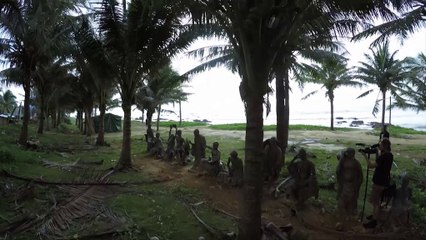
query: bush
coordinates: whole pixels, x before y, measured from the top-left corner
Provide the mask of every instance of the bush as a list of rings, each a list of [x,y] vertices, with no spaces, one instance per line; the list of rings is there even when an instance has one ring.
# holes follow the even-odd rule
[[[0,163],[10,163],[15,161],[15,158],[13,154],[7,150],[0,150]]]
[[[57,130],[60,133],[68,134],[73,133],[77,133],[79,132],[79,128],[78,130],[77,126],[70,124],[61,123],[58,127]]]

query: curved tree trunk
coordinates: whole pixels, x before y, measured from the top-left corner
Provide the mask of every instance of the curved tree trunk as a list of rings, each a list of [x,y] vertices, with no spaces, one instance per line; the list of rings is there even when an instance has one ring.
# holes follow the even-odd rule
[[[100,146],[104,146],[105,145],[105,141],[104,134],[105,136],[104,121],[106,108],[106,104],[104,103],[103,103],[99,105],[99,111],[100,113],[99,118],[98,135],[96,142],[96,145]]]
[[[386,91],[382,91],[382,118],[381,122],[382,126],[383,127],[385,123],[385,119],[386,105]]]
[[[117,163],[116,168],[118,170],[124,170],[128,169],[132,167],[131,156],[131,104],[129,103],[125,103],[123,100],[122,108],[124,113],[123,132],[123,139],[121,152],[119,160]]]
[[[262,187],[263,181],[262,170],[263,148],[262,150],[263,136],[263,96],[254,94],[250,94],[245,98],[246,102],[246,124],[245,151],[244,177],[243,198],[241,202],[240,209],[239,234],[237,239],[241,240],[258,240],[261,236],[261,211]]]
[[[25,95],[24,96],[23,118],[19,141],[20,144],[25,146],[27,142],[28,138],[28,128],[30,116],[30,110],[29,112],[30,102],[30,96],[31,92],[30,79],[28,76],[24,81],[24,82],[23,86]]]

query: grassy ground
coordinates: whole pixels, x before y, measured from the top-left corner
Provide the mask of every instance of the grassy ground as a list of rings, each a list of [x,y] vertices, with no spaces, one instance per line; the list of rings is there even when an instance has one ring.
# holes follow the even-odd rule
[[[105,200],[107,206],[111,207],[117,215],[127,218],[126,230],[116,235],[114,239],[148,239],[148,236],[157,236],[161,239],[194,239],[199,236],[204,236],[208,239],[213,239],[195,219],[187,207],[189,203],[195,203],[206,200],[200,190],[183,185],[175,184],[134,184],[116,188],[113,196]],[[112,146],[85,150],[82,147],[86,141],[94,142],[95,138],[88,138],[80,134],[76,134],[72,126],[62,126],[59,132],[54,130],[37,137],[35,132],[36,126],[30,126],[30,136],[38,139],[44,151],[25,151],[15,143],[19,135],[20,127],[16,125],[9,126],[0,126],[0,168],[17,175],[21,176],[53,181],[75,181],[83,176],[81,172],[65,171],[55,168],[49,168],[42,165],[44,160],[63,164],[72,163],[78,160],[91,161],[103,160],[103,165],[97,170],[107,170],[115,165],[120,153],[122,133],[110,133],[106,135],[106,141]],[[32,211],[42,215],[42,209],[49,209],[52,205],[51,196],[62,194],[59,190],[37,185],[34,196],[28,200],[16,203],[16,196],[8,194],[7,185],[17,190],[28,185],[22,181],[14,181],[0,176],[0,181],[4,182],[0,188],[0,230],[13,219],[22,214],[28,214]],[[398,167],[393,169],[392,174],[397,178],[402,172],[407,172],[416,180],[413,185],[426,182],[426,176],[425,167],[418,164],[412,159],[422,159],[426,150],[426,145],[408,145],[400,144],[392,147]],[[336,155],[338,151],[305,146],[315,156],[313,160],[316,166],[318,178],[321,184],[327,184],[334,181],[335,169],[337,164]],[[241,138],[218,135],[205,135],[209,146],[215,141],[219,142],[223,160],[227,159],[229,153],[233,150],[237,150],[240,156],[244,159],[244,143]],[[205,221],[218,228],[236,232],[236,223],[223,215],[218,214],[206,205],[202,203],[198,208],[198,212]],[[132,122],[132,153],[134,161],[140,161],[148,156],[145,152],[146,146],[142,139],[146,130],[143,123],[138,122]],[[415,186],[414,193],[415,208],[414,219],[418,225],[426,225],[426,193]],[[207,126],[203,123],[184,123],[181,128],[183,132],[183,137],[192,140],[193,136],[192,132],[196,127],[200,127],[202,134],[204,128],[212,128],[216,130],[239,130],[244,124],[219,125]],[[152,180],[143,170],[118,173],[112,176],[112,181],[143,182],[148,182]],[[321,189],[320,198],[328,211],[333,212],[336,204],[334,191]],[[423,133],[393,126],[388,128],[393,137],[405,137]],[[323,131],[328,131],[327,128],[297,125],[291,127],[291,133],[308,130]],[[179,123],[166,122],[161,124],[160,132],[164,139],[168,134],[170,125]],[[54,150],[64,145],[71,146],[79,150],[66,153]],[[73,229],[68,233],[72,236],[82,236],[84,232]],[[335,139],[322,139],[319,143],[328,144],[337,144]],[[354,146],[354,141],[346,141],[338,140],[339,144],[345,146]],[[365,180],[360,192],[359,207],[362,204]],[[29,234],[20,235],[19,239],[35,239]],[[293,158],[294,153],[288,152],[286,156],[287,161]],[[266,126],[267,131],[273,131],[275,126]],[[365,161],[358,156],[363,167],[365,170]],[[349,129],[342,129],[338,131],[349,131]],[[368,203],[366,212],[370,212]],[[286,169],[281,174],[286,176]],[[379,134],[374,130],[371,134]]]

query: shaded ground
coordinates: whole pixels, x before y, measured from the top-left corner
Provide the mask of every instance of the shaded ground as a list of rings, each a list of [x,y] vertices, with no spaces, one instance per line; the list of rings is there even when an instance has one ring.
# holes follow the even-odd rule
[[[263,216],[274,223],[278,226],[283,226],[290,224],[296,228],[302,235],[307,233],[312,237],[309,239],[320,240],[347,239],[394,239],[397,235],[392,233],[382,234],[371,234],[365,231],[359,222],[355,220],[341,221],[335,217],[335,213],[329,212],[322,208],[321,203],[313,200],[308,203],[306,209],[297,213],[295,217],[292,214],[292,203],[282,198],[276,199],[264,193]],[[167,162],[146,157],[135,161],[136,168],[146,174],[150,175],[152,179],[161,180],[168,180],[163,183],[167,185],[182,185],[199,190],[202,194],[205,202],[211,207],[222,210],[235,216],[238,216],[238,207],[241,200],[241,189],[235,188],[217,183],[215,178],[199,176],[196,173],[188,172],[189,166],[182,166]],[[339,232],[334,229],[337,222],[342,222],[344,228],[344,232]],[[406,239],[404,238],[395,238],[398,239]]]

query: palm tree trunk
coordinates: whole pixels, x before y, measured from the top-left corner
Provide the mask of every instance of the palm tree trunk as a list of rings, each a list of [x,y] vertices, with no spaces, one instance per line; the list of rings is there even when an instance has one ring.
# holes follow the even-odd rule
[[[182,126],[182,111],[181,104],[181,100],[179,100],[179,126]]]
[[[123,139],[121,152],[119,161],[117,162],[116,169],[119,170],[124,170],[128,169],[132,167],[131,156],[131,104],[124,101],[123,100],[122,108],[124,113],[123,132]]]
[[[284,143],[285,139],[285,117],[286,119],[285,112],[285,97],[284,76],[282,66],[280,67],[275,69],[276,79],[276,116],[277,120],[276,127],[276,132],[277,140],[281,147]]]
[[[159,129],[160,118],[161,108],[161,103],[158,107],[157,119],[156,126],[156,130],[158,133]]]
[[[153,110],[149,109],[147,111],[147,118],[146,122],[147,120],[147,125],[151,125],[152,127],[152,119],[154,112]]]
[[[46,116],[44,98],[42,94],[41,93],[40,99],[41,97],[40,105],[40,109],[39,124],[37,133],[39,134],[43,134],[44,126],[44,124]]]
[[[331,112],[330,127],[331,130],[334,131],[334,97],[330,97],[330,104]]]
[[[91,105],[86,106],[85,113],[85,133],[87,137],[90,137],[95,131],[94,132],[94,127],[92,115],[93,104],[89,104]]]
[[[382,127],[383,127],[385,123],[385,119],[386,105],[386,91],[382,91],[382,122],[381,120]]]
[[[104,134],[105,136],[104,121],[106,108],[106,104],[105,103],[101,103],[99,106],[99,111],[100,113],[99,118],[98,135],[96,142],[96,145],[100,146],[104,146],[105,145],[105,141]]]
[[[281,144],[283,155],[283,160],[285,163],[285,153],[288,146],[289,131],[289,127],[290,107],[290,98],[289,73],[289,66],[285,64],[284,79],[284,84],[285,82],[284,89],[285,89],[284,94],[285,103],[284,108],[284,117],[285,115],[284,122],[284,126],[283,130],[284,134],[283,142]]]
[[[28,138],[28,124],[29,126],[30,113],[29,109],[30,105],[30,96],[31,92],[30,79],[28,76],[24,81],[24,82],[23,86],[25,95],[24,94],[23,120],[19,139],[19,143],[24,146],[26,145]]]
[[[262,147],[263,137],[263,96],[254,94],[251,94],[246,97],[246,127],[244,176],[243,201],[241,201],[240,212],[239,232],[238,239],[241,240],[258,240],[261,236],[261,210],[262,188],[263,181],[262,172],[262,167],[263,151]]]

